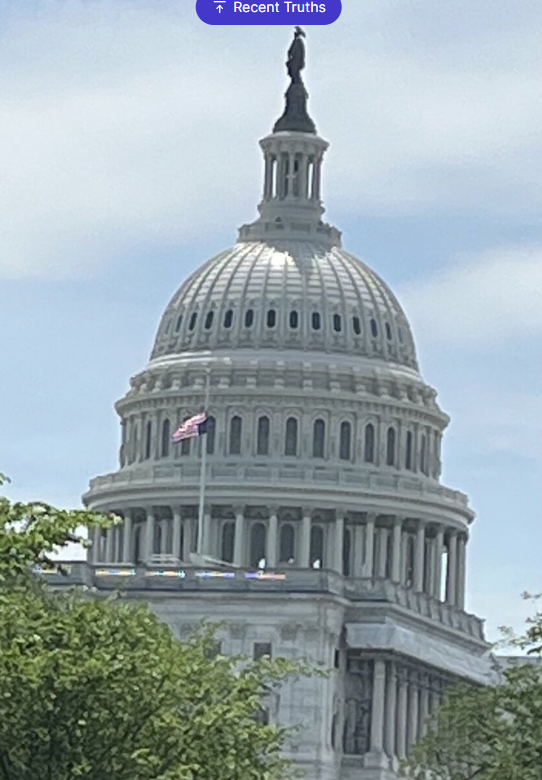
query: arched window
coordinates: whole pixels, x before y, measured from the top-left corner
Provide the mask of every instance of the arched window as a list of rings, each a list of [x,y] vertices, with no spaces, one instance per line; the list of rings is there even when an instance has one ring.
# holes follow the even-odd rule
[[[398,328],[398,335],[399,341],[402,345],[404,341],[403,337],[403,333],[401,328]]]
[[[191,439],[184,439],[181,441],[180,448],[180,452],[181,456],[189,456],[190,454],[190,450],[191,444],[190,446]]]
[[[207,419],[206,433],[205,436],[206,440],[207,454],[214,454],[215,450],[216,423],[215,418],[210,415]]]
[[[364,449],[364,458],[365,462],[374,463],[375,455],[375,429],[373,423],[368,423],[365,428]]]
[[[427,443],[426,436],[422,435],[421,439],[420,458],[420,469],[423,474],[427,474]]]
[[[293,417],[289,417],[286,422],[285,443],[285,455],[290,456],[297,456],[298,440],[298,423],[297,419]]]
[[[333,328],[335,332],[341,332],[342,328],[341,316],[338,314],[334,314],[333,317]]]
[[[189,331],[193,331],[195,327],[197,319],[197,313],[195,312],[191,315],[189,323]]]
[[[233,310],[230,309],[226,311],[224,318],[224,327],[227,329],[231,328],[233,320]]]
[[[354,333],[357,335],[361,335],[361,325],[360,318],[357,316],[353,316],[352,321]]]
[[[260,561],[266,557],[266,530],[265,525],[261,522],[257,522],[252,525],[250,536],[250,556],[249,565],[254,568],[258,567]]]
[[[344,576],[350,576],[351,568],[351,533],[349,529],[345,529],[343,539],[343,570],[342,572]]]
[[[139,427],[137,423],[134,423],[133,429],[131,449],[131,455],[130,462],[133,462],[137,460],[139,455]]]
[[[257,431],[257,455],[269,455],[270,424],[269,417],[265,416],[261,416],[258,420]]]
[[[177,333],[180,329],[182,324],[183,316],[184,315],[180,314],[177,319],[176,324],[175,330]]]
[[[375,339],[378,335],[378,328],[377,323],[375,319],[371,319],[370,322],[371,334]]]
[[[270,328],[274,328],[276,324],[276,312],[274,309],[270,309],[267,313],[267,327]]]
[[[386,464],[389,466],[393,466],[395,463],[396,437],[395,429],[393,427],[389,427],[387,432],[386,451]]]
[[[406,559],[406,580],[405,585],[410,586],[413,584],[414,574],[415,548],[415,543],[412,534],[408,534],[407,538]]]
[[[170,452],[171,428],[169,419],[165,418],[162,423],[161,444],[161,457],[168,457]]]
[[[320,330],[321,326],[321,317],[319,312],[313,312],[312,314],[311,321],[313,330]]]
[[[279,553],[279,562],[289,562],[295,560],[295,534],[293,526],[289,523],[286,523],[281,526],[280,532]]]
[[[413,466],[412,460],[413,440],[412,432],[408,430],[406,437],[405,462],[405,468],[408,470],[412,470]]]
[[[385,324],[385,328],[386,336],[387,340],[391,341],[392,339],[392,333],[391,329],[390,324],[386,322]]]
[[[152,431],[152,425],[150,421],[146,424],[145,447],[145,456],[144,454],[145,459],[149,459],[151,455]]]
[[[213,311],[209,311],[206,316],[204,326],[206,330],[210,330],[212,326],[214,316],[214,312]]]
[[[348,421],[341,422],[340,431],[340,439],[339,456],[341,460],[350,460],[351,456],[351,425]]]
[[[228,521],[223,524],[221,538],[221,560],[228,562],[233,562],[234,554],[234,548],[235,526],[234,522]]]
[[[324,458],[325,448],[325,423],[322,419],[318,419],[314,422],[313,429],[313,457],[318,458]]]
[[[229,445],[229,453],[235,455],[241,454],[242,418],[236,415],[230,420]]]
[[[248,309],[245,315],[245,326],[246,328],[250,328],[253,324],[254,318],[254,313],[252,309]]]
[[[323,568],[324,564],[324,533],[322,527],[318,526],[314,526],[311,528],[310,541],[310,563],[311,567],[316,561],[320,561],[320,568]]]
[[[298,327],[299,321],[298,312],[294,310],[290,312],[289,319],[289,324],[291,329],[297,329]]]

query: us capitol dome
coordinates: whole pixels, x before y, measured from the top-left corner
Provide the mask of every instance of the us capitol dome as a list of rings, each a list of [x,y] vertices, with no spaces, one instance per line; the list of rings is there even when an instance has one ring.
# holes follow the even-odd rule
[[[441,440],[449,420],[420,373],[411,328],[396,296],[374,271],[342,247],[341,232],[323,220],[321,181],[327,142],[319,136],[307,109],[307,94],[302,80],[305,52],[302,32],[297,31],[288,55],[289,84],[284,112],[260,144],[264,161],[263,192],[256,221],[241,226],[236,244],[207,261],[179,287],[164,311],[148,365],[131,379],[128,392],[116,405],[122,428],[119,470],[92,480],[83,501],[92,510],[117,512],[123,524],[95,534],[87,563],[73,564],[71,577],[105,591],[122,587],[128,597],[143,599],[183,638],[204,618],[227,622],[219,634],[222,652],[306,657],[333,670],[328,679],[312,678],[289,683],[269,702],[265,717],[285,725],[304,724],[289,746],[289,754],[310,780],[377,780],[396,777],[398,763],[425,729],[425,720],[451,681],[487,681],[487,651],[481,620],[465,611],[466,554],[473,513],[464,494],[441,484]],[[171,436],[181,423],[206,407],[209,416],[206,434],[174,445]]]

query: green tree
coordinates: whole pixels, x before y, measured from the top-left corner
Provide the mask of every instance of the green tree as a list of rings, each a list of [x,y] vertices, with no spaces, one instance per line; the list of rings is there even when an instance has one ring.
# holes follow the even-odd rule
[[[437,778],[441,780],[542,780],[542,613],[537,611],[523,636],[517,637],[509,630],[505,631],[506,643],[527,651],[527,658],[501,671],[499,684],[485,687],[470,685],[453,686],[448,690],[440,707],[429,721],[427,734],[416,746],[404,765],[404,773],[413,778]]]
[[[181,642],[145,606],[124,600],[121,594],[106,600],[84,591],[52,592],[29,568],[48,561],[52,552],[80,538],[75,529],[80,525],[113,523],[114,518],[57,510],[47,504],[12,504],[4,497],[0,501],[0,780],[266,780],[282,780],[292,774],[290,765],[281,756],[289,731],[267,723],[261,716],[266,699],[289,677],[309,672],[305,664],[266,658],[257,662],[216,654],[215,628],[203,625],[188,641]]]

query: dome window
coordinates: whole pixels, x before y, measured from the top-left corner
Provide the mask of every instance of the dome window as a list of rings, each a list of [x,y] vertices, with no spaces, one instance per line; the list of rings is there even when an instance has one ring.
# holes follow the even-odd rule
[[[193,331],[195,327],[197,318],[197,314],[196,312],[192,313],[192,314],[190,318],[189,325],[189,331]]]
[[[245,327],[248,328],[252,327],[254,319],[254,312],[252,309],[248,309],[245,315]]]
[[[387,433],[386,460],[386,465],[390,466],[394,466],[395,462],[396,450],[396,433],[394,427],[389,427]]]
[[[375,454],[375,429],[373,423],[368,423],[365,428],[364,453],[364,458],[365,462],[369,463],[373,463]]]
[[[313,330],[320,330],[321,326],[321,317],[319,312],[313,312],[312,315],[311,321]]]
[[[352,428],[350,423],[346,421],[341,423],[340,432],[340,439],[339,456],[341,460],[350,460],[351,456],[351,437]]]
[[[398,328],[398,335],[399,341],[402,345],[404,342],[403,333],[401,328]]]
[[[385,327],[386,337],[388,341],[391,341],[392,339],[392,333],[391,328],[389,323],[385,323]]]
[[[233,522],[229,521],[222,526],[221,551],[221,560],[231,563],[233,562],[234,553],[235,525]]]
[[[299,324],[299,321],[298,312],[294,310],[290,312],[289,319],[289,324],[291,329],[297,329]]]
[[[370,320],[371,335],[375,338],[378,336],[378,329],[376,320],[374,318]]]
[[[334,314],[333,317],[333,328],[335,332],[341,332],[342,328],[342,324],[341,317],[339,314]]]
[[[206,316],[205,323],[205,328],[206,330],[210,330],[212,326],[214,316],[214,312],[213,311],[209,311]]]
[[[320,568],[323,568],[324,560],[324,532],[322,527],[313,525],[311,529],[310,540],[310,563],[312,567],[317,561],[320,562]]]
[[[207,420],[206,433],[205,437],[206,441],[207,451],[208,454],[214,454],[215,448],[216,422],[215,417],[209,416]]]
[[[224,319],[224,327],[228,329],[231,328],[233,320],[233,310],[229,309],[225,314]]]
[[[286,523],[281,526],[280,532],[279,553],[279,563],[287,563],[295,560],[295,533],[293,525],[289,523]]]
[[[408,430],[406,437],[405,465],[406,470],[413,470],[412,454],[413,450],[413,439],[412,432]]]
[[[360,318],[357,316],[353,316],[352,321],[354,333],[357,335],[361,335],[361,325]]]
[[[263,416],[258,419],[257,432],[257,448],[256,446],[257,455],[269,455],[270,426],[270,422],[269,417]]]
[[[324,458],[325,454],[325,423],[323,419],[318,419],[314,422],[313,431],[313,458]]]
[[[177,333],[180,329],[182,324],[183,319],[183,315],[181,314],[180,314],[177,319],[175,330]]]
[[[145,445],[145,459],[150,459],[151,455],[152,431],[152,425],[149,421],[146,426]]]
[[[293,417],[289,417],[286,422],[285,451],[285,455],[290,456],[296,456],[298,447],[298,423],[297,419]]]
[[[252,526],[250,534],[250,558],[249,565],[253,568],[258,568],[261,560],[266,558],[266,528],[264,524],[259,521]]]
[[[276,324],[276,312],[274,309],[270,309],[267,313],[267,327],[270,328],[274,328]]]
[[[161,457],[168,457],[170,453],[171,428],[169,419],[167,418],[162,421],[161,449]]]
[[[229,442],[229,453],[233,455],[241,455],[242,418],[238,416],[234,416],[230,421]]]

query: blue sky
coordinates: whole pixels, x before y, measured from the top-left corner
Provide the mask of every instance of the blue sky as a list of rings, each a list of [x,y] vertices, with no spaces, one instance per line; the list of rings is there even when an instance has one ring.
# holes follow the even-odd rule
[[[119,426],[112,406],[148,359],[159,317],[171,295],[191,270],[235,240],[237,226],[254,218],[261,185],[261,164],[257,142],[279,117],[285,84],[284,57],[292,31],[279,27],[207,27],[196,18],[192,2],[163,0],[0,1],[0,99],[4,108],[0,132],[0,364],[2,371],[0,415],[0,468],[14,480],[8,495],[76,507],[90,477],[116,468]],[[342,17],[332,27],[309,27],[307,80],[312,114],[322,135],[332,143],[325,165],[324,194],[328,219],[343,230],[344,246],[370,264],[395,289],[413,324],[424,378],[438,390],[440,403],[453,420],[445,438],[443,482],[468,493],[477,515],[468,552],[468,608],[486,618],[490,639],[503,622],[520,628],[528,610],[519,593],[539,590],[542,552],[541,491],[542,442],[541,385],[542,284],[541,187],[541,54],[542,8],[537,1],[481,0],[344,0]]]

